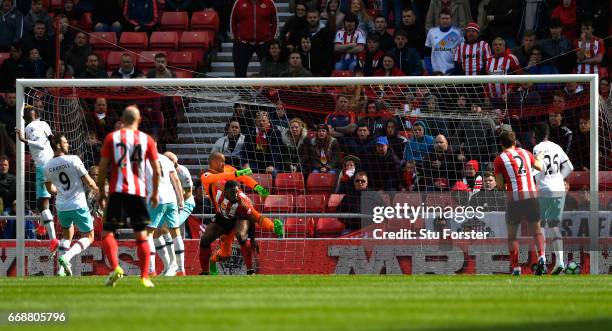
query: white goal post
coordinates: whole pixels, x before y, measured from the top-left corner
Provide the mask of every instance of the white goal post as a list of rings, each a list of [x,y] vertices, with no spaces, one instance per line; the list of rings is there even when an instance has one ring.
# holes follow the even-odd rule
[[[24,125],[22,115],[26,100],[26,89],[33,88],[108,88],[130,87],[160,89],[166,87],[179,91],[183,88],[211,88],[295,86],[329,86],[366,85],[416,86],[421,85],[476,84],[563,83],[574,82],[587,83],[589,87],[589,110],[591,122],[590,139],[590,150],[599,151],[598,130],[592,128],[599,128],[599,98],[598,75],[527,75],[505,76],[454,76],[420,77],[363,77],[285,78],[228,78],[171,79],[18,79],[16,83],[16,126],[23,131]],[[16,172],[17,176],[16,238],[16,276],[25,276],[25,229],[25,145],[20,143],[17,146]],[[599,200],[595,198],[590,201],[589,228],[592,250],[598,243],[598,216]],[[591,195],[596,197],[599,185],[598,171],[590,171],[590,185]],[[590,274],[598,274],[598,256],[592,252],[590,256]],[[591,169],[599,169],[599,153],[591,152],[590,157]]]

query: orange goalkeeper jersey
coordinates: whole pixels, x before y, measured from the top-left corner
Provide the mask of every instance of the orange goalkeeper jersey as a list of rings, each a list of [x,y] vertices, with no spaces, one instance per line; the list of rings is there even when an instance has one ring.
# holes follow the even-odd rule
[[[258,183],[254,179],[249,176],[243,176],[237,177],[236,174],[237,169],[229,165],[224,165],[224,172],[220,173],[211,169],[201,175],[201,182],[205,193],[212,203],[216,214],[220,211],[215,198],[218,192],[223,192],[225,183],[230,180],[235,180],[253,189]]]

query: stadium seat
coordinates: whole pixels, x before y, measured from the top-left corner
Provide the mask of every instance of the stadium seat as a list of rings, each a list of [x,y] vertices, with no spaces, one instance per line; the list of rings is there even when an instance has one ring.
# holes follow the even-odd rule
[[[599,174],[599,189],[602,191],[612,191],[612,171],[600,171]]]
[[[304,194],[304,178],[302,173],[280,173],[276,175],[275,184],[275,190],[276,194],[291,194],[295,195],[300,194]]]
[[[247,196],[251,201],[256,210],[261,211],[265,210],[264,209],[264,200],[260,195],[253,193],[246,193]]]
[[[266,188],[271,192],[272,192],[273,184],[272,176],[271,174],[259,173],[255,173],[250,176],[255,180],[255,181],[261,185]],[[251,192],[253,191],[249,187],[245,186],[245,191],[247,192]]]
[[[196,30],[209,30],[213,31],[216,36],[219,30],[219,17],[216,11],[212,10],[205,10],[198,12],[194,12],[191,19],[191,30],[195,31]]]
[[[264,206],[264,212],[269,213],[289,213],[293,212],[294,206],[294,197],[291,195],[270,195],[265,199]]]
[[[317,213],[324,213],[326,205],[326,196],[321,194],[309,194],[305,195],[298,195],[295,200],[295,208],[296,212]]]
[[[345,195],[343,194],[331,194],[328,199],[327,206],[327,212],[334,212],[336,211]]]
[[[337,237],[344,231],[345,227],[344,223],[343,223],[336,218],[319,218],[316,223],[316,237],[323,238]]]
[[[10,53],[0,53],[0,67],[4,62],[4,61],[10,57]]]
[[[568,176],[567,180],[570,185],[570,190],[579,190],[584,186],[590,187],[588,186],[590,186],[589,173],[590,172],[584,171],[574,171]]]
[[[117,45],[117,37],[115,33],[111,32],[92,32],[89,36],[89,44],[95,49],[115,49]]]
[[[137,67],[146,73],[146,71],[155,67],[155,55],[159,53],[163,53],[167,55],[165,51],[143,51],[139,53],[137,64]]]
[[[137,63],[137,55],[133,53],[129,52],[121,51],[113,51],[109,52],[106,58],[106,66],[107,70],[111,70],[112,71],[120,67],[121,62],[121,58],[123,54],[129,54],[132,59],[132,63]]]
[[[307,183],[307,193],[321,193],[330,194],[334,189],[336,185],[336,178],[337,178],[335,174],[325,173],[312,173],[308,176]]]
[[[439,193],[429,192],[426,197],[425,204],[427,206],[439,206],[443,207],[450,206],[455,206],[455,202],[452,197],[451,198],[450,192],[443,193]]]
[[[178,32],[174,31],[156,31],[151,34],[149,48],[152,50],[178,50],[179,42],[179,36]]]
[[[411,131],[399,131],[398,133],[399,135],[404,137],[408,139],[411,139],[413,135],[413,132]]]
[[[147,50],[148,44],[148,38],[146,32],[123,32],[120,38],[119,45],[126,48],[140,51]]]
[[[332,71],[331,77],[350,77],[354,76],[354,75],[353,71],[347,70],[342,71],[340,70],[336,70]]]
[[[193,72],[189,71],[181,70],[175,70],[175,71],[177,78],[193,78]]]
[[[402,192],[400,193],[396,193],[393,198],[393,206],[394,206],[398,203],[401,205],[406,204],[409,206],[417,206],[421,205],[422,201],[421,195],[417,192],[413,193]]]
[[[314,237],[315,231],[315,222],[314,218],[287,218],[284,223],[285,233],[285,237],[290,238],[297,238]]]
[[[197,68],[197,61],[195,56],[193,52],[187,51],[175,51],[170,53],[168,57],[168,61],[169,65],[185,69],[196,70]]]
[[[185,51],[192,50],[196,50],[200,51],[204,54],[211,48],[212,42],[210,35],[206,32],[202,31],[186,31],[181,34],[179,45],[181,50]]]
[[[92,31],[94,26],[91,12],[85,12],[81,17],[80,22],[79,20],[78,25],[82,30],[87,31]],[[115,37],[116,39],[116,34]]]
[[[187,12],[172,12],[164,12],[161,17],[161,21],[160,28],[161,31],[168,31],[173,30],[184,31],[188,30],[189,24],[189,18]]]

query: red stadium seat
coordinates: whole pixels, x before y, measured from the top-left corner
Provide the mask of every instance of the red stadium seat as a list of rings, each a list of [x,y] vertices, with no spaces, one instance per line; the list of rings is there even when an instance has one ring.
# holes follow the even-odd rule
[[[287,218],[284,223],[285,233],[285,237],[290,238],[297,238],[314,237],[315,229],[315,222],[313,218]]]
[[[205,10],[198,12],[194,12],[191,19],[191,30],[209,30],[213,31],[216,36],[219,30],[219,17],[216,11],[212,10]]]
[[[4,62],[4,61],[10,57],[10,53],[0,53],[0,67]]]
[[[612,171],[600,171],[599,174],[599,189],[602,191],[612,191]]]
[[[409,206],[417,206],[421,205],[422,201],[422,199],[420,193],[405,193],[401,192],[403,193],[396,193],[394,197],[393,198],[393,206],[394,206],[398,203],[401,205],[406,204]]]
[[[185,51],[180,51],[176,52],[171,52],[168,57],[168,61],[169,65],[185,69],[196,70],[197,68],[197,61],[196,57],[193,52]]]
[[[184,31],[181,36],[179,45],[181,50],[199,50],[204,53],[208,51],[212,44],[212,40],[210,36],[207,32],[203,31]]]
[[[446,193],[435,193],[431,192],[427,194],[425,205],[428,206],[439,206],[443,207],[450,206],[455,206],[455,202],[452,197],[451,198],[450,192]]]
[[[177,78],[193,78],[193,72],[189,71],[181,70],[175,70],[175,71]]]
[[[89,44],[95,49],[115,49],[117,45],[117,35],[113,32],[92,32],[89,36]]]
[[[322,238],[320,237],[326,238],[333,237],[337,237],[344,231],[345,227],[344,223],[340,222],[337,218],[319,218],[316,223],[316,236]]]
[[[269,213],[289,213],[293,212],[294,206],[294,197],[291,195],[270,195],[265,199],[264,206],[264,212]]]
[[[146,73],[146,71],[155,67],[155,55],[159,53],[162,53],[167,55],[165,51],[142,51],[141,53],[140,51],[138,58],[137,67],[142,70]]]
[[[93,24],[92,13],[90,12],[85,12],[81,17],[80,22],[79,20],[78,25],[82,30],[87,31],[92,31],[94,26]]]
[[[291,194],[295,195],[300,194],[304,194],[304,178],[302,173],[280,173],[276,175],[275,184],[275,190],[276,194]]]
[[[164,31],[175,30],[183,31],[188,30],[189,24],[189,18],[187,12],[164,12],[161,17],[160,30]]]
[[[265,210],[264,209],[264,200],[260,195],[250,193],[252,194],[246,194],[247,196],[251,201],[256,210],[261,211]]]
[[[574,171],[568,176],[567,180],[570,185],[570,190],[580,190],[583,186],[590,187],[589,172],[585,171]]]
[[[306,195],[298,195],[295,200],[295,208],[296,212],[317,213],[324,213],[326,205],[326,196],[321,194],[310,194]]]
[[[255,173],[250,176],[255,180],[255,181],[261,185],[266,188],[271,192],[273,187],[273,182],[271,174],[259,173]],[[246,192],[252,192],[252,189],[251,189],[245,185],[245,188],[244,188]]]
[[[174,31],[156,31],[151,34],[150,43],[149,47],[153,50],[178,50],[179,40],[179,36],[178,32]]]
[[[328,199],[327,208],[327,212],[334,212],[336,211],[345,195],[343,194],[331,194]]]
[[[123,32],[120,38],[119,45],[126,48],[140,51],[147,50],[148,46],[148,37],[146,32]]]
[[[349,70],[345,70],[343,71],[339,70],[336,70],[332,71],[331,77],[350,77],[354,76],[354,72]]]
[[[123,54],[129,54],[132,59],[132,63],[137,63],[137,57],[134,53],[122,51],[112,51],[108,53],[106,60],[106,66],[107,70],[112,70],[118,69],[121,63],[121,58]]]
[[[336,180],[337,178],[335,174],[325,173],[312,173],[308,176],[307,183],[307,191],[310,193],[321,193],[330,194],[334,189],[336,185]]]

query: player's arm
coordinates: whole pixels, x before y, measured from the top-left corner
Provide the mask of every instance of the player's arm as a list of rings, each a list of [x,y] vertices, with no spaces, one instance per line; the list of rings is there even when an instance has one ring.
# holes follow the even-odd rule
[[[563,177],[563,178],[567,178],[573,171],[574,169],[573,165],[565,153],[562,154],[563,159],[561,160],[560,167],[560,172]]]
[[[182,209],[184,206],[183,190],[181,186],[180,180],[178,177],[177,173],[175,171],[171,171],[173,172],[170,172],[170,178],[177,198],[177,202],[179,209]]]
[[[496,182],[497,190],[501,191],[505,190],[505,185],[503,173],[503,169],[504,167],[503,162],[499,156],[495,158],[494,163],[494,170]]]
[[[259,184],[256,180],[249,176],[241,176],[236,178],[237,181],[247,186],[264,198],[268,196],[270,193],[268,189]],[[229,169],[233,169],[235,172],[235,168],[228,166]]]
[[[532,161],[533,167],[539,171],[543,171],[544,167],[543,163],[542,161],[544,157],[544,153],[542,152],[541,152],[537,154]],[[531,156],[532,157],[533,157],[532,153]]]
[[[501,191],[505,190],[505,184],[503,175],[499,173],[498,172],[495,176],[496,181],[497,189]]]
[[[57,190],[55,186],[53,185],[51,181],[46,181],[45,184],[45,186],[47,190],[50,194],[57,194]]]
[[[98,186],[97,186],[95,181],[91,178],[89,174],[84,174],[81,178],[83,184],[90,188],[90,190],[97,192],[99,191]]]
[[[217,173],[205,172],[201,177],[201,181],[203,186],[207,186],[210,184],[218,182],[224,180],[236,180],[242,182],[240,177],[247,177],[252,174],[252,170],[249,168],[240,170],[224,172],[222,173]]]

